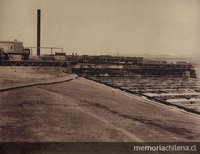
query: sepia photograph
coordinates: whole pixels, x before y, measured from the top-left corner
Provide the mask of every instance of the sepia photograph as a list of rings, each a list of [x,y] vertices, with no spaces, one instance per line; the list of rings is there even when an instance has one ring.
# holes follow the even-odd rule
[[[17,0],[0,0],[0,154],[62,154],[66,153],[73,154],[96,154],[155,153],[200,154],[200,20],[200,0]]]

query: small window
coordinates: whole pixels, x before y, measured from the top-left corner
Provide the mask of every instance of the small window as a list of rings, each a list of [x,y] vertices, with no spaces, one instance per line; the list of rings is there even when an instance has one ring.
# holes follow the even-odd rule
[[[14,45],[12,43],[9,47],[10,51],[14,51]]]

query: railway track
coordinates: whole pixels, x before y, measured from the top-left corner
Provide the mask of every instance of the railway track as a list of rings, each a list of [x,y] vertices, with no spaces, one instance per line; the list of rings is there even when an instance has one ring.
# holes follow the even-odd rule
[[[177,76],[187,76],[192,78],[196,78],[196,74],[194,69],[193,69],[192,65],[177,65],[176,67],[172,67],[174,66],[170,64],[159,64],[151,66],[150,64],[146,64],[142,65],[140,64],[118,63],[99,63],[89,62],[81,63],[77,61],[73,61],[69,60],[68,61],[64,60],[44,60],[40,59],[32,60],[5,60],[3,59],[2,61],[0,60],[1,65],[6,66],[38,66],[59,67],[67,67],[70,73],[73,69],[73,72],[80,74],[90,73],[94,75],[99,75],[102,73],[112,75],[122,74],[122,75],[134,73],[151,76],[151,75],[158,76],[164,76],[168,75]]]
[[[3,66],[42,66],[57,67],[66,67],[68,63],[67,61],[41,61],[25,60],[20,60],[22,61],[16,60],[17,61],[10,60],[6,60],[2,62]]]

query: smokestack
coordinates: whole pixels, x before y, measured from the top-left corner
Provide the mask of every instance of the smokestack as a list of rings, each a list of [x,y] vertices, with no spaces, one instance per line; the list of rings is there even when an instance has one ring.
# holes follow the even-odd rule
[[[40,36],[41,22],[41,10],[38,9],[37,12],[37,55],[40,56]]]

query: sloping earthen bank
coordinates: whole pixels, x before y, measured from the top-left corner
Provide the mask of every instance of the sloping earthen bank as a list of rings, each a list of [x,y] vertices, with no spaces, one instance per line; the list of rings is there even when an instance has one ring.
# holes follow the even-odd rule
[[[156,104],[126,93],[86,79],[73,77],[69,82],[63,82],[51,84],[29,86],[1,92],[0,95],[0,108],[1,112],[0,131],[1,134],[0,141],[41,142],[90,142],[150,142],[152,141],[157,142],[164,141],[168,142],[199,141],[200,133],[200,120],[199,116],[195,116],[181,111],[174,108],[169,108],[165,106]],[[61,68],[46,68],[4,67],[1,71],[1,87],[15,86],[23,84],[29,84],[34,81],[39,83],[43,82],[59,80],[68,76]]]

